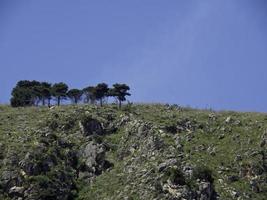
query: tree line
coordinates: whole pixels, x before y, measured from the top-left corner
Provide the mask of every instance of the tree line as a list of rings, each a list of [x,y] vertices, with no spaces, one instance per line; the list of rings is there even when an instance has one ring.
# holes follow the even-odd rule
[[[121,108],[122,102],[126,100],[126,96],[132,95],[127,91],[131,90],[129,86],[123,83],[123,84],[118,83],[114,84],[112,88],[108,88],[108,84],[104,83],[100,83],[95,86],[89,86],[82,89],[70,89],[66,83],[61,82],[53,84],[46,82],[40,82],[35,80],[31,81],[27,80],[20,80],[12,90],[12,97],[10,101],[12,107],[33,106],[46,105],[50,107],[51,105],[51,101],[54,100],[59,107],[63,100],[69,99],[74,105],[82,101],[85,103],[95,104],[98,103],[102,106],[105,100],[109,97],[113,97],[117,100],[119,108],[120,106]]]

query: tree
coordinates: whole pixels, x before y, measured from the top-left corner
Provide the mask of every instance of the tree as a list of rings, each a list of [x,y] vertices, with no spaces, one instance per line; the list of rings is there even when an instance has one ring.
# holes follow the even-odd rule
[[[124,84],[121,84],[117,83],[112,86],[114,87],[110,89],[109,94],[111,96],[115,97],[119,102],[119,108],[121,108],[121,106],[122,102],[126,100],[126,96],[131,96],[130,92],[129,94],[128,91],[129,89],[130,91],[130,87],[128,85]]]
[[[85,96],[85,103],[89,103],[90,102],[92,104],[94,104],[96,99],[96,90],[94,86],[89,86],[83,89],[83,93]]]
[[[32,90],[28,88],[22,87],[21,88],[17,87],[12,90],[12,97],[10,101],[11,102],[11,106],[14,107],[29,106],[33,105],[33,98],[34,98]]]
[[[111,90],[106,83],[100,83],[95,86],[91,86],[87,87],[82,90],[76,89],[72,89],[68,92],[68,85],[62,82],[56,83],[53,85],[47,82],[40,82],[35,80],[31,81],[27,80],[22,80],[17,82],[16,86],[12,89],[12,96],[10,102],[13,107],[24,106],[31,106],[36,105],[37,107],[41,101],[43,106],[47,103],[50,107],[50,101],[53,97],[57,102],[58,107],[64,98],[69,97],[73,103],[77,104],[83,97],[83,95],[85,96],[84,100],[85,104],[90,102],[92,104],[99,100],[101,106],[103,106],[104,100],[107,100],[109,96],[115,97],[118,101],[118,105],[121,109],[122,102],[126,100],[126,96],[132,95],[127,91],[131,89],[125,84],[120,84],[118,83],[114,84]]]
[[[57,83],[52,86],[52,93],[54,97],[56,97],[58,107],[60,104],[62,99],[66,97],[67,95],[68,88],[67,84],[66,84],[62,82],[58,83]]]
[[[35,105],[38,106],[40,101],[42,100],[42,89],[41,85],[37,85],[32,87],[33,99]]]
[[[30,106],[36,104],[38,105],[40,95],[37,89],[38,86],[40,86],[40,82],[36,81],[23,80],[18,82],[17,83],[15,87],[14,87],[12,91],[11,106],[15,107],[22,106]]]
[[[67,95],[72,101],[72,103],[73,101],[76,105],[78,102],[81,98],[82,94],[83,94],[81,90],[77,89],[72,89],[68,91]]]
[[[22,81],[18,81],[16,87],[21,88],[21,87],[28,88],[34,88],[32,87],[36,86],[40,85],[40,82],[35,80],[31,81],[27,80],[20,80]]]
[[[42,103],[43,107],[45,104],[45,100],[49,101],[48,102],[48,106],[50,107],[50,101],[52,97],[52,85],[50,83],[46,82],[42,82],[41,85],[40,94],[41,92]]]
[[[108,93],[109,89],[107,84],[105,83],[99,83],[95,88],[95,94],[96,100],[99,100],[100,102],[100,106],[104,105],[103,104],[103,98],[108,96]]]

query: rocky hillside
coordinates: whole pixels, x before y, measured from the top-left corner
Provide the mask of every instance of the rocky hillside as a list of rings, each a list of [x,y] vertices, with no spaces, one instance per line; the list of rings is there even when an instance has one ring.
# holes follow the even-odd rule
[[[173,200],[177,199],[192,200],[212,200],[216,199],[227,200],[234,199],[267,200],[267,115],[255,113],[219,112],[197,110],[167,105],[129,105],[120,110],[114,105],[101,108],[90,106],[66,106],[51,108],[11,108],[7,106],[0,106],[0,200],[120,200]]]

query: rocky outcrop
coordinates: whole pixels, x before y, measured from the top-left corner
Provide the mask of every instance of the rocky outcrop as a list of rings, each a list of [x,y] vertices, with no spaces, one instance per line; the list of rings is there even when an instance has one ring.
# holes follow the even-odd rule
[[[103,144],[98,144],[95,142],[91,141],[82,147],[79,154],[81,158],[81,165],[79,168],[79,178],[85,180],[86,182],[90,182],[93,178],[99,175],[105,170],[111,167],[112,165],[110,162],[105,159],[105,153],[107,149],[106,148]]]
[[[79,123],[80,128],[82,133],[84,133],[82,134],[86,136],[95,135],[102,135],[104,134],[104,130],[101,123],[97,120],[93,118],[90,116],[85,116]]]

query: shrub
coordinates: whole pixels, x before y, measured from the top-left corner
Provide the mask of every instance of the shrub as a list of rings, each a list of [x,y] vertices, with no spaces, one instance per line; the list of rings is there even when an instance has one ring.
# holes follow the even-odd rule
[[[168,180],[172,181],[170,182],[176,185],[184,185],[186,183],[185,178],[181,170],[180,170],[176,168],[168,168],[165,173],[163,179],[164,183],[165,182]]]
[[[211,183],[213,183],[214,179],[213,180],[213,175],[211,170],[205,166],[198,166],[200,167],[196,167],[193,171],[193,179],[198,179],[210,182]]]

